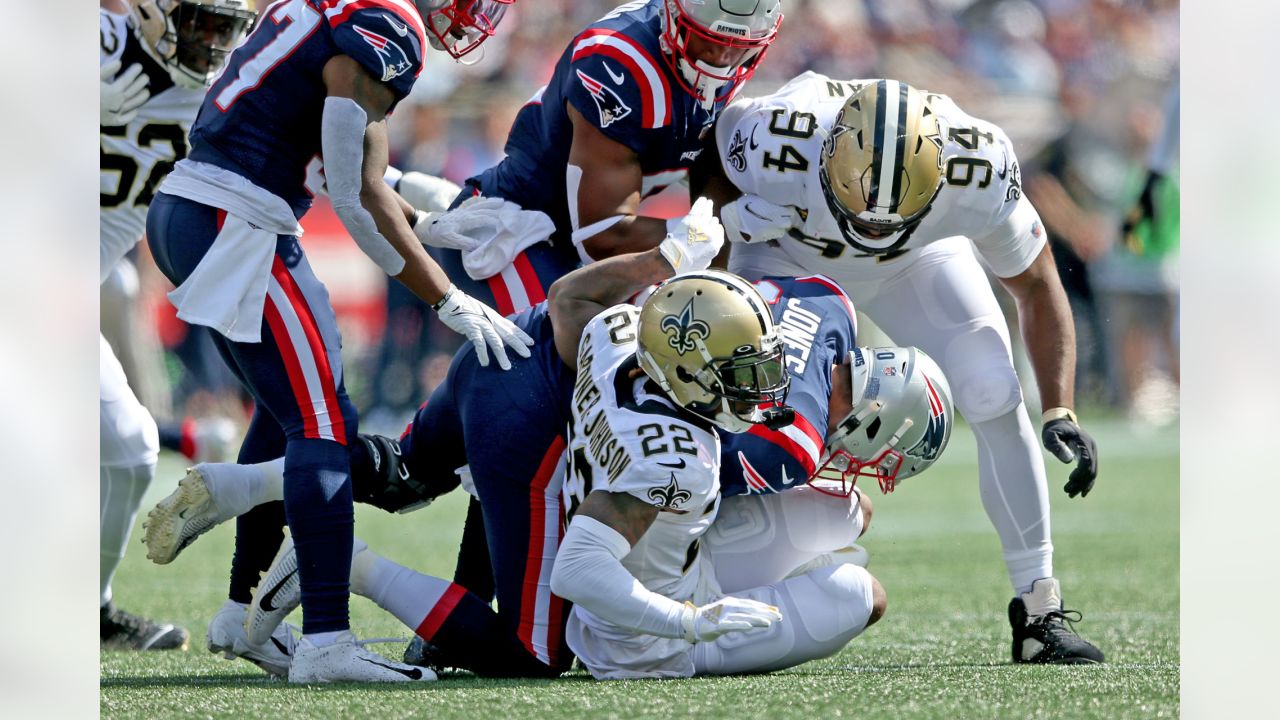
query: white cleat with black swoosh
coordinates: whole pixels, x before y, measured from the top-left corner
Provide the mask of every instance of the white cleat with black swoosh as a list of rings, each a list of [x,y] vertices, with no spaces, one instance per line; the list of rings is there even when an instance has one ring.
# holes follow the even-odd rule
[[[265,643],[253,643],[248,639],[245,628],[246,607],[228,599],[210,623],[206,638],[209,651],[223,654],[227,659],[242,658],[271,674],[280,677],[287,677],[297,641],[290,625],[281,623],[270,635]]]
[[[430,669],[417,667],[394,661],[368,650],[348,631],[344,631],[333,644],[313,646],[306,636],[298,643],[289,672],[289,683],[354,682],[425,682],[437,680],[437,675]]]
[[[263,575],[255,591],[244,622],[246,634],[250,642],[261,644],[267,642],[288,615],[301,604],[301,589],[298,571],[298,563],[293,541],[286,529],[286,535],[278,552],[271,565]],[[357,538],[353,538],[353,556],[367,547],[367,543]]]
[[[157,564],[167,564],[173,561],[179,553],[201,535],[232,516],[221,511],[214,500],[199,465],[188,469],[185,477],[179,481],[177,488],[150,510],[143,525],[143,542],[147,548],[147,557]]]

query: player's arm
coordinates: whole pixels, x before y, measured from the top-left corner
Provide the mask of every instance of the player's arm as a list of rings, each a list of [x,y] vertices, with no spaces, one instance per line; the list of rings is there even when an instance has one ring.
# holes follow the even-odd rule
[[[672,276],[674,272],[670,264],[656,247],[648,251],[617,256],[581,267],[555,281],[548,292],[548,311],[551,318],[557,351],[566,364],[572,366],[576,359],[580,337],[588,322],[603,310],[625,301],[649,285],[658,283]]]
[[[487,364],[490,348],[504,369],[510,366],[506,353],[506,345],[527,358],[532,340],[502,316],[456,289],[441,268],[429,257],[409,225],[413,209],[383,181],[388,165],[388,142],[385,115],[396,99],[391,88],[375,79],[361,64],[347,55],[338,55],[326,63],[322,74],[328,92],[321,120],[321,135],[327,187],[336,214],[359,247],[384,270],[437,310],[443,323],[471,340],[482,364]]]
[[[599,260],[630,252],[640,252],[654,248],[664,239],[667,233],[665,220],[637,215],[643,179],[639,155],[631,148],[610,138],[588,120],[570,103],[565,104],[573,129],[566,179],[571,218],[575,218],[573,239],[592,260]]]
[[[1036,257],[1024,271],[1000,281],[1016,300],[1021,331],[1040,391],[1044,422],[1042,434],[1045,447],[1064,463],[1078,458],[1078,464],[1064,489],[1073,497],[1077,494],[1086,495],[1092,487],[1098,471],[1096,443],[1079,425],[1074,412],[1074,380],[1076,356],[1076,342],[1072,314],[1048,243],[1044,243]]]
[[[620,563],[656,519],[659,509],[629,494],[596,490],[589,493],[571,522],[558,551],[551,579],[552,591],[612,624],[640,633],[671,638],[683,638],[691,643],[714,640],[725,633],[765,627],[782,619],[775,607],[750,600],[727,597],[703,607],[678,602],[647,589]]]

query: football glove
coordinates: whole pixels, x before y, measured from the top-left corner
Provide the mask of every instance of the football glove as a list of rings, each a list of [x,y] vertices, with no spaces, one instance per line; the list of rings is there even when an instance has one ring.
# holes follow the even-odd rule
[[[151,97],[148,87],[149,79],[143,72],[143,66],[139,63],[133,64],[117,77],[121,64],[120,60],[116,59],[101,67],[100,108],[100,125],[105,126],[126,126],[137,114],[139,110]]]
[[[794,209],[776,205],[755,195],[748,194],[721,207],[720,216],[726,235],[730,242],[741,243],[763,243],[783,237],[793,225],[796,215]]]
[[[1098,472],[1097,445],[1093,438],[1080,427],[1075,416],[1071,411],[1061,408],[1056,408],[1045,413],[1046,421],[1043,426],[1042,437],[1044,447],[1063,463],[1070,463],[1074,460],[1078,460],[1076,468],[1072,471],[1063,489],[1070,497],[1086,496],[1092,488]]]
[[[724,230],[713,213],[711,200],[704,197],[698,199],[685,217],[667,221],[667,237],[659,244],[659,251],[671,265],[677,275],[706,270],[719,252],[724,243]]]
[[[499,365],[504,371],[512,368],[507,353],[507,346],[523,357],[531,357],[529,347],[534,344],[534,340],[510,321],[488,306],[478,301],[451,285],[442,299],[435,307],[440,319],[446,326],[464,336],[474,345],[480,365],[487,367],[489,362],[489,349],[493,351]]]
[[[729,596],[703,606],[696,606],[686,601],[682,620],[685,640],[691,643],[710,642],[728,633],[748,631],[754,628],[768,628],[775,622],[782,622],[782,616],[777,607],[753,600]]]
[[[478,196],[469,199],[453,210],[426,212],[419,211],[413,227],[416,236],[425,246],[453,249],[465,252],[475,250],[493,235],[499,223],[497,215],[507,203],[500,198]]]

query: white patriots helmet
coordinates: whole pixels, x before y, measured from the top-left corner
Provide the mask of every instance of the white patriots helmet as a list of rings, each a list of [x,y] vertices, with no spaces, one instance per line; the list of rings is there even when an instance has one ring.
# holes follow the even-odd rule
[[[414,0],[415,5],[423,19],[432,47],[446,52],[454,58],[459,59],[481,46],[484,41],[493,36],[507,11],[516,0]]]
[[[780,0],[663,0],[661,43],[665,60],[683,89],[699,100],[705,109],[710,110],[718,100],[727,102],[752,75],[776,36],[783,18]],[[690,46],[691,39],[697,46],[718,48],[726,58],[733,58],[727,65],[716,65],[697,59]]]
[[[824,493],[847,497],[859,477],[876,478],[883,493],[892,492],[898,483],[927,469],[938,459],[948,443],[955,416],[949,383],[938,365],[927,354],[915,347],[859,347],[850,352],[852,396],[852,410],[839,422],[830,438],[818,469],[809,480],[810,485]]]
[[[254,0],[130,0],[132,21],[146,51],[165,67],[175,84],[186,88],[199,89],[210,85],[221,69],[231,51],[240,44],[255,22],[257,14]]]

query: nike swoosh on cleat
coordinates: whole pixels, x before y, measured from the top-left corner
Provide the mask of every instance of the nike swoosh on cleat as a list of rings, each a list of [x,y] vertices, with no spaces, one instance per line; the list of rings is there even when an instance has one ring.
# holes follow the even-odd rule
[[[290,656],[290,653],[286,645],[273,636],[269,639],[277,648],[282,654],[286,656]]]
[[[422,680],[422,670],[416,669],[408,670],[385,664],[365,658],[358,658],[371,664],[394,671],[414,680]]]
[[[615,73],[608,63],[601,61],[607,73],[616,85],[622,85],[626,77],[619,73]]]
[[[285,585],[298,571],[295,569],[289,573],[263,595],[260,607],[266,611],[274,611],[280,609],[272,605],[272,601]]]
[[[684,459],[680,459],[677,463],[657,462],[657,464],[665,467],[678,469],[682,469],[686,467],[687,463]]]

